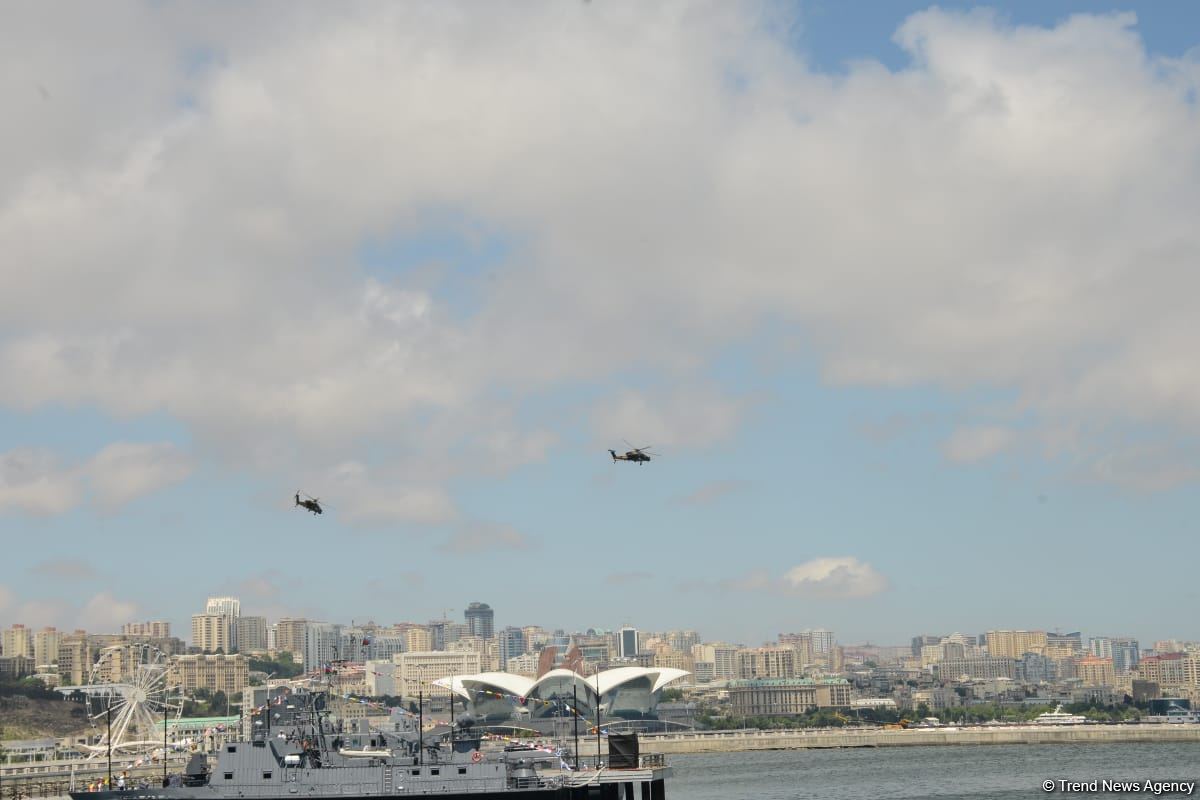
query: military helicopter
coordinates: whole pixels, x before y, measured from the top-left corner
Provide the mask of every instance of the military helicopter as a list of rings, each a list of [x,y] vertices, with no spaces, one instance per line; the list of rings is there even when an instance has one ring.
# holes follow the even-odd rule
[[[648,453],[650,446],[635,448],[626,440],[626,444],[631,448],[622,455],[617,454],[614,450],[610,449],[609,451],[614,463],[618,461],[627,461],[642,464],[652,461],[651,456],[658,456],[658,454]]]
[[[304,495],[306,499],[301,500],[301,492],[298,491],[295,496],[295,506],[304,508],[319,516],[323,511],[319,503],[319,499],[310,496],[306,494]]]

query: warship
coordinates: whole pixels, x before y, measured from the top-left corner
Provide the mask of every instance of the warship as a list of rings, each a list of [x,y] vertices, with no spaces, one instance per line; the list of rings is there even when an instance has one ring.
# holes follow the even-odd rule
[[[294,800],[301,798],[336,798],[353,800],[423,795],[446,800],[500,798],[507,800],[663,800],[670,769],[659,754],[640,754],[636,734],[608,736],[608,756],[584,758],[579,752],[486,740],[473,718],[464,713],[442,732],[428,732],[406,712],[394,711],[383,727],[371,727],[365,718],[334,722],[326,711],[328,693],[314,691],[289,695],[287,705],[277,705],[252,723],[250,736],[223,744],[216,753],[193,753],[183,774],[165,778],[160,786],[69,792],[72,800]]]

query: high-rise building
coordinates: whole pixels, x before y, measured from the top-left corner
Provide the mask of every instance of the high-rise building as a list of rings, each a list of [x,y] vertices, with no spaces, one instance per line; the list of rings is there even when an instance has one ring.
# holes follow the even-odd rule
[[[464,612],[465,620],[470,635],[486,639],[494,637],[494,611],[487,603],[471,602]]]
[[[503,669],[509,660],[525,653],[527,649],[525,633],[523,629],[510,626],[503,629],[499,634],[499,658]]]
[[[1127,675],[1137,666],[1140,655],[1139,646],[1137,640],[1130,637],[1092,637],[1089,641],[1089,648],[1091,655],[1100,658],[1108,658],[1112,660],[1116,675]]]
[[[789,678],[796,677],[796,651],[790,647],[764,647],[762,648],[750,648],[739,650],[737,654],[737,678],[742,679],[769,678]]]
[[[538,671],[539,655],[532,652],[529,652],[510,659],[504,664],[504,670],[511,673],[522,675],[533,678],[537,677]]]
[[[319,669],[321,665],[343,657],[339,652],[342,642],[342,628],[341,624],[318,622],[308,622],[305,626],[304,637],[303,664],[307,670]]]
[[[1173,652],[1155,656],[1148,656],[1140,660],[1137,670],[1137,677],[1146,681],[1151,681],[1163,687],[1174,687],[1186,683],[1187,663],[1191,658],[1183,653]]]
[[[171,637],[170,628],[170,623],[166,621],[148,621],[127,623],[122,626],[122,635],[132,637],[143,637],[155,639],[167,639]]]
[[[433,651],[445,651],[448,640],[447,629],[452,623],[447,619],[441,619],[439,620],[431,620],[427,626],[430,636],[431,645],[430,648]]]
[[[731,644],[720,642],[695,645],[691,649],[691,655],[696,663],[711,663],[712,680],[726,680],[736,678],[738,673],[738,656],[739,648]]]
[[[480,671],[495,671],[499,669],[501,664],[499,657],[498,644],[495,638],[487,639],[471,636],[466,636],[450,644],[447,649],[450,652],[471,652],[479,654],[480,660]]]
[[[211,691],[221,691],[228,695],[243,691],[248,681],[248,660],[242,655],[209,654],[205,655],[185,655],[172,657],[168,670],[167,683],[173,687],[181,687],[187,692],[202,688]]]
[[[58,662],[58,673],[62,682],[68,685],[77,686],[85,683],[89,677],[93,662],[93,652],[89,638],[84,630],[76,630],[72,634],[64,636],[59,643]]]
[[[32,631],[21,624],[14,624],[8,629],[0,632],[0,654],[6,657],[21,656],[34,657]]]
[[[1054,658],[1071,658],[1083,654],[1084,650],[1082,634],[1078,631],[1067,633],[1046,633],[1046,645],[1045,654]]]
[[[912,637],[911,644],[911,655],[919,658],[922,654],[922,647],[940,644],[944,637],[940,636],[923,634],[918,636]]]
[[[550,635],[545,629],[540,626],[526,626],[521,629],[525,632],[527,651],[533,651],[548,643]]]
[[[814,662],[814,650],[811,632],[802,633],[782,633],[778,635],[778,642],[780,646],[789,647],[796,651],[796,659],[797,667],[801,668]]]
[[[1016,679],[1024,683],[1036,684],[1056,681],[1059,677],[1058,661],[1036,653],[1025,653],[1016,663]]]
[[[204,653],[230,653],[234,648],[232,618],[223,614],[206,614],[192,615],[192,644]]]
[[[302,618],[284,618],[279,620],[275,627],[276,633],[275,649],[278,654],[286,652],[292,654],[294,660],[302,662],[304,657],[305,647],[305,633],[309,620]]]
[[[668,668],[679,669],[689,672],[694,672],[694,659],[689,652],[685,653],[676,650],[668,645],[664,645],[654,652],[652,658],[652,666],[658,668]]]
[[[575,634],[571,637],[572,645],[578,648],[583,661],[593,665],[607,664],[613,658],[613,636],[603,632],[598,632],[590,628],[588,633],[582,634]]]
[[[1046,631],[1004,630],[993,630],[986,633],[988,652],[991,657],[1017,659],[1030,652],[1046,655],[1047,637]]]
[[[436,680],[457,675],[470,675],[478,673],[481,667],[480,655],[476,652],[464,651],[431,651],[427,652],[408,652],[395,655],[393,660],[397,667],[395,675],[398,694],[407,698],[417,698],[419,692],[427,698],[433,696],[449,697],[449,689],[433,684]]]
[[[990,680],[998,678],[1016,678],[1016,660],[1010,657],[982,656],[943,659],[937,666],[939,678],[946,680],[959,680],[964,676],[974,680]]]
[[[618,658],[627,659],[635,658],[639,651],[639,637],[637,629],[629,626],[623,626],[618,633]]]
[[[396,654],[405,652],[405,637],[394,633],[376,633],[368,639],[365,658],[374,661],[386,660],[391,664],[391,658]]]
[[[205,613],[212,615],[223,615],[231,617],[236,617],[240,616],[240,599],[231,597],[211,597],[207,599]]]
[[[690,653],[692,647],[701,642],[701,638],[697,631],[691,630],[684,630],[680,631],[670,631],[667,635],[667,641],[673,649],[685,653]]]
[[[1115,674],[1112,659],[1090,655],[1081,657],[1076,662],[1077,675],[1084,686],[1115,686]]]
[[[836,643],[836,638],[834,632],[823,629],[805,630],[811,637],[813,654],[817,656],[827,655],[831,653]]]
[[[424,626],[414,626],[407,628],[404,632],[405,652],[428,652],[433,650],[433,642],[431,634],[428,628]]]
[[[447,622],[444,628],[444,642],[448,650],[449,645],[472,635],[466,623]]]
[[[242,653],[268,650],[267,622],[265,617],[259,616],[239,616],[233,619],[234,638],[237,650]]]
[[[37,668],[50,667],[57,665],[62,634],[53,627],[47,627],[33,634],[33,657]]]

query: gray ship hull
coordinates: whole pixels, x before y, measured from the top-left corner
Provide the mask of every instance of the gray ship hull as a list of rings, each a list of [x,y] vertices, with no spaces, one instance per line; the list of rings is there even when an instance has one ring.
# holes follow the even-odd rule
[[[537,789],[507,789],[495,792],[416,792],[382,796],[378,794],[362,795],[340,795],[340,800],[378,800],[382,797],[402,797],[413,795],[438,798],[442,800],[486,800],[490,798],[505,798],[509,800],[663,800],[665,796],[664,782],[660,779],[642,784],[611,782],[579,787],[560,786]],[[68,793],[72,800],[218,800],[222,797],[215,789],[202,788],[166,788],[159,790],[144,790],[77,792]],[[262,798],[262,800],[295,800],[297,795],[288,794]]]

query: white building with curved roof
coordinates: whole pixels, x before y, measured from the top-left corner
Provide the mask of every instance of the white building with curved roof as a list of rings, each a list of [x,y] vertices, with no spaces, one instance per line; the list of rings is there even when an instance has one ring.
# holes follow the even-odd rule
[[[667,668],[621,667],[586,676],[566,669],[553,669],[537,679],[505,672],[489,672],[471,675],[456,675],[436,680],[435,684],[449,689],[466,701],[468,711],[482,720],[497,722],[527,715],[533,719],[571,715],[574,707],[583,718],[594,718],[598,704],[603,718],[654,719],[659,693],[669,684],[690,674],[684,670]]]

